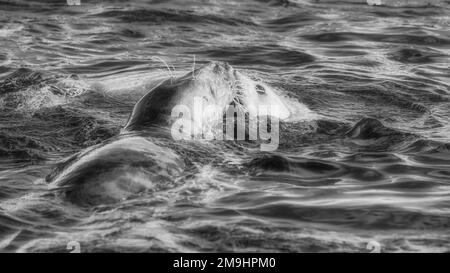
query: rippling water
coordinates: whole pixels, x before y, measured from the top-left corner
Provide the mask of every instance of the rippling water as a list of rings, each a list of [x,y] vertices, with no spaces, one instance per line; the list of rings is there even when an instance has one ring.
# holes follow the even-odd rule
[[[65,1],[24,1],[0,1],[0,250],[6,252],[29,252],[66,251],[68,241],[79,241],[82,251],[251,251],[312,252],[335,251],[366,252],[367,242],[378,241],[383,252],[450,251],[450,245],[450,30],[450,8],[448,0],[426,7],[387,7],[338,1],[180,1],[115,1],[81,0],[80,6],[68,6]],[[242,73],[270,85],[289,97],[306,105],[318,117],[313,120],[281,123],[280,147],[275,152],[262,152],[244,143],[195,141],[182,143],[156,137],[135,136],[121,141],[118,135],[138,99],[163,79],[184,74],[212,60],[227,62]],[[118,146],[159,155],[176,178],[116,202],[90,202],[81,194],[64,199],[49,182],[66,159],[81,157],[86,149],[100,149],[112,141]],[[106,180],[125,175],[119,165]]]

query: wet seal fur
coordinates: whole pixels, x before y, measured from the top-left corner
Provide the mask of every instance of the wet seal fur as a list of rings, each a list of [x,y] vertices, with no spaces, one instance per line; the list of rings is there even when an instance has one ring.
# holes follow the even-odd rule
[[[84,205],[92,205],[114,203],[128,198],[146,191],[160,190],[171,186],[175,178],[183,172],[184,166],[183,160],[176,154],[168,149],[157,145],[145,138],[137,136],[125,136],[110,142],[92,147],[68,159],[45,178],[50,183],[50,188],[62,191],[65,198],[73,203]]]
[[[171,115],[172,109],[178,105],[185,105],[194,113],[194,98],[202,98],[204,105],[215,105],[225,110],[228,106],[232,105],[245,112],[251,107],[258,108],[259,105],[277,105],[279,109],[278,114],[278,119],[287,119],[291,116],[291,112],[288,107],[285,101],[270,88],[262,83],[258,83],[250,79],[237,71],[225,62],[211,62],[206,65],[177,79],[169,79],[164,81],[146,94],[135,106],[123,131],[138,131],[153,126],[164,127],[171,126],[175,120]],[[207,123],[212,121],[207,117]]]

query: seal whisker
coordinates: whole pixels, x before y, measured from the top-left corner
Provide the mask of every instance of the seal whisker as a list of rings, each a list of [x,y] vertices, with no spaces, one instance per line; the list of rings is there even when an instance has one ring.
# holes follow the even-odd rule
[[[173,77],[173,73],[170,68],[166,61],[165,61],[161,58],[158,56],[152,56],[151,59],[155,59],[161,61],[166,67],[170,74],[170,78],[171,82],[172,85],[172,80],[174,76]],[[175,72],[175,69],[174,70]]]

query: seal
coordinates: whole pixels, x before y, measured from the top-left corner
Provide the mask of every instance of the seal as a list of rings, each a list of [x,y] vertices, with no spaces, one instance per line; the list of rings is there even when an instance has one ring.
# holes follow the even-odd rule
[[[277,111],[270,113],[282,120],[287,120],[293,115],[292,103],[278,94],[273,88],[261,82],[257,82],[239,72],[225,62],[210,62],[204,66],[193,71],[177,79],[169,79],[162,82],[150,91],[138,101],[133,110],[123,131],[131,131],[142,130],[146,128],[154,126],[161,127],[170,126],[176,121],[178,117],[173,117],[172,112],[177,105],[183,105],[193,113],[197,110],[196,100],[201,100],[204,107],[213,105],[224,111],[231,105],[236,106],[239,111],[250,111],[257,108],[262,105],[267,106],[276,106]],[[211,122],[218,122],[219,120],[207,115],[203,114],[201,120],[190,117],[194,127],[205,125],[214,126]],[[309,110],[305,106],[301,105],[302,110],[305,114],[309,114]]]
[[[145,138],[131,135],[125,135],[100,145],[95,146],[73,156],[64,162],[45,178],[50,184],[50,189],[58,192],[67,200],[73,203],[86,206],[102,204],[108,204],[118,202],[144,192],[160,190],[171,186],[176,177],[184,171],[184,163],[179,156],[169,149],[158,145]]]

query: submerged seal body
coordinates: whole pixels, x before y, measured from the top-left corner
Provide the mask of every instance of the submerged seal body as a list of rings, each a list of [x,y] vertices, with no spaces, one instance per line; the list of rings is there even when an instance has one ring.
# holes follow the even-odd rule
[[[61,190],[65,198],[76,204],[91,205],[113,203],[143,192],[157,190],[170,186],[176,177],[181,174],[184,168],[184,162],[171,150],[157,145],[145,138],[134,136],[127,136],[86,150],[72,157],[57,168],[46,178],[52,189]]]

